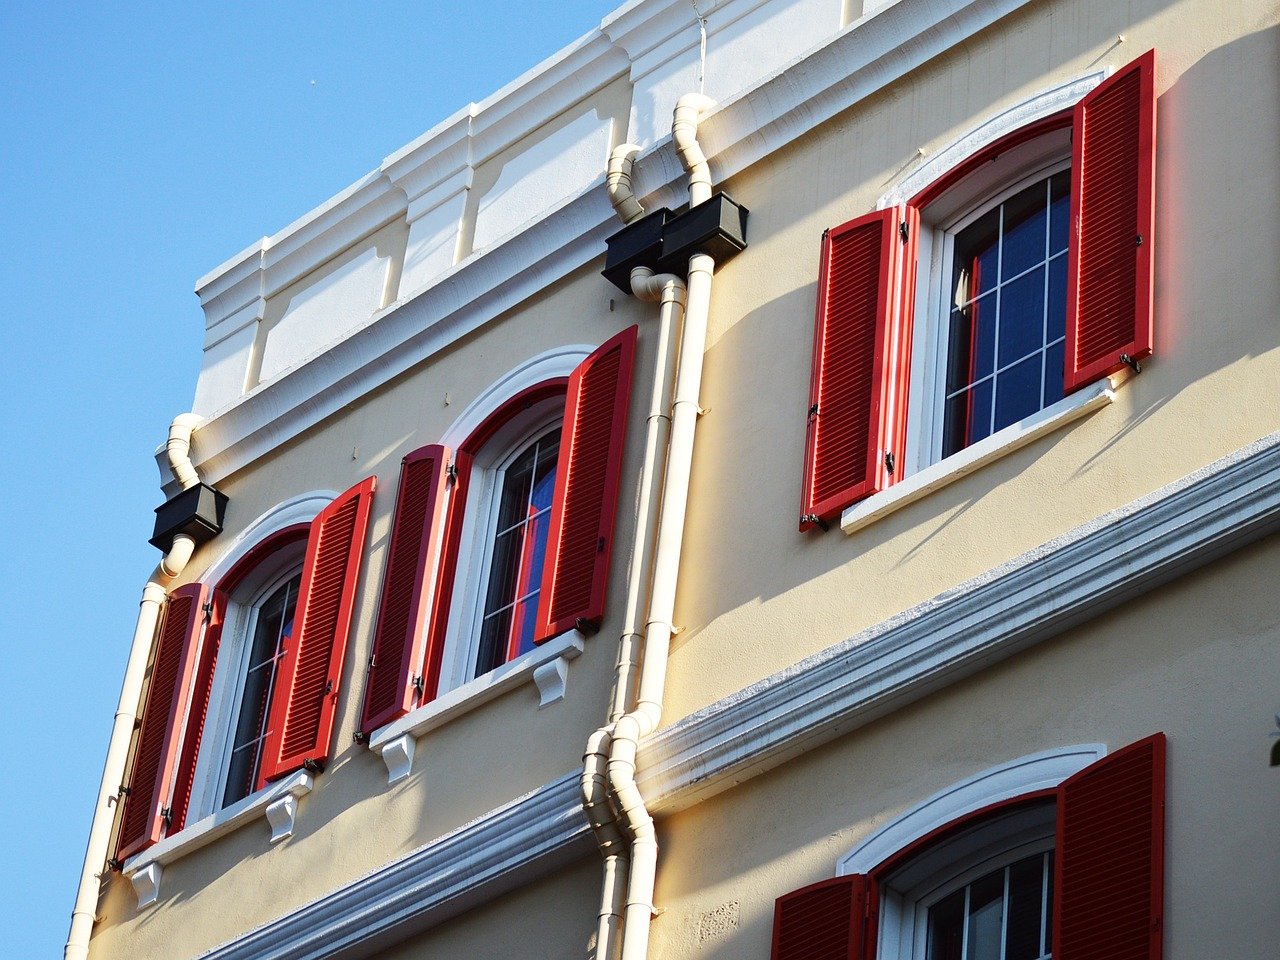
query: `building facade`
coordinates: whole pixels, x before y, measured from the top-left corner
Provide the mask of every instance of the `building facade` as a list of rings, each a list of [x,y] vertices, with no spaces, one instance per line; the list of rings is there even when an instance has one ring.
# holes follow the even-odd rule
[[[166,494],[154,541],[167,558],[147,585],[67,957],[681,958],[999,960],[1273,956],[1280,931],[1268,882],[1280,857],[1267,736],[1277,705],[1280,484],[1280,167],[1280,7],[1195,0],[706,0],[701,25],[683,1],[633,0],[553,58],[399,150],[359,182],[198,281],[208,328],[192,416],[178,419],[160,463]]]

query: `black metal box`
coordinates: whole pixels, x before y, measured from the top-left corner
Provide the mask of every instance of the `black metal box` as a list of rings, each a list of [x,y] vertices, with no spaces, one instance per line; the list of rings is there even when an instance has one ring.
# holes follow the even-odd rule
[[[710,255],[718,265],[726,262],[746,247],[746,222],[749,211],[723,193],[716,193],[709,200],[674,217],[667,223],[663,232],[661,255],[657,265],[658,272],[685,275],[689,258],[696,253]]]
[[[637,266],[655,268],[661,252],[664,228],[671,215],[668,208],[662,207],[629,224],[607,239],[606,263],[602,275],[626,294],[631,295],[630,274],[632,269]]]
[[[221,533],[228,497],[208,484],[201,483],[177,494],[155,510],[156,518],[153,537],[148,541],[163,552],[168,552],[176,535],[183,534],[191,536],[198,545]]]

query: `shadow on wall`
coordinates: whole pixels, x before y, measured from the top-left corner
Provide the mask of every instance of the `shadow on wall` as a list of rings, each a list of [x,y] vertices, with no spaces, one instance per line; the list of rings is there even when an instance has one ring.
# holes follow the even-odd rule
[[[1218,47],[1189,66],[1158,100],[1156,352],[1147,372],[1121,387],[1114,410],[1124,421],[1118,430],[1061,481],[1068,485],[1099,469],[1094,485],[1127,468],[1112,448],[1132,440],[1134,451],[1155,456],[1179,429],[1168,406],[1178,394],[1193,393],[1197,382],[1280,346],[1274,305],[1280,302],[1280,277],[1274,269],[1274,252],[1280,248],[1280,228],[1272,203],[1255,200],[1280,196],[1280,169],[1270,160],[1280,140],[1280,91],[1275,64],[1280,62],[1280,28],[1270,27]],[[708,351],[703,401],[714,412],[699,425],[699,447],[717,454],[697,458],[686,542],[688,556],[769,558],[767,581],[712,570],[698,576],[698,589],[681,597],[681,616],[689,627],[676,644],[690,643],[701,626],[726,611],[781,595],[897,538],[894,555],[876,568],[880,576],[895,579],[923,547],[976,503],[972,483],[959,481],[848,539],[835,530],[819,536],[797,533],[816,281],[764,303],[737,320]],[[1007,457],[1003,470],[1026,469],[1049,455],[1070,433],[1070,428]],[[816,263],[818,238],[795,253]],[[857,586],[872,597],[883,585],[871,580]],[[1263,424],[1242,442],[1280,426]],[[1222,251],[1250,251],[1260,255],[1239,257]]]

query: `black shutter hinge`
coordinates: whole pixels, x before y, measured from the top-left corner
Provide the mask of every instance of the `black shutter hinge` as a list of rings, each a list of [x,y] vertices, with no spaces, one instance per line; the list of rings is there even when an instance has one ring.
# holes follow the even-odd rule
[[[172,825],[173,815],[170,807],[163,807],[160,812],[161,819],[165,822],[167,828]]]
[[[107,865],[109,868],[118,872],[122,871],[123,865],[122,861],[114,857],[112,858],[108,858]]]
[[[902,243],[907,243],[909,239],[909,226],[906,220],[901,220],[899,224],[899,234]]]
[[[420,698],[424,694],[425,686],[424,677],[419,675],[412,677],[411,684]]]
[[[810,524],[819,528],[824,532],[828,531],[830,528],[829,524],[817,515],[811,513],[802,515],[801,522]]]
[[[127,797],[131,795],[132,791],[130,787],[123,784],[118,787],[117,794],[118,797]]]
[[[1143,236],[1139,233],[1136,237],[1135,245],[1140,247],[1143,243]]]
[[[366,734],[360,730],[356,730],[353,734],[353,741],[358,744],[364,744],[367,739]]]
[[[213,606],[212,601],[206,601],[202,606],[203,619],[206,624],[210,622],[212,618]]]
[[[884,461],[887,473],[893,475],[895,468],[895,458],[893,452],[886,452],[884,456]]]
[[[582,618],[577,618],[574,625],[574,629],[586,636],[593,636],[599,631],[599,623],[591,621]]]
[[[1124,364],[1130,367],[1136,373],[1142,373],[1142,368],[1140,362],[1130,355],[1126,353],[1121,353],[1118,359]]]
[[[314,759],[309,758],[303,761],[303,766],[308,772],[317,773],[321,773],[324,771],[325,767],[324,763]]]
[[[606,538],[602,536],[598,538],[597,553],[604,553],[606,548]]]
[[[447,483],[452,484],[457,481],[458,473],[456,461],[451,461],[446,467],[446,479]]]
[[[376,667],[376,654],[371,654],[368,660],[367,666],[371,670]]]
[[[333,679],[328,679],[326,683],[325,694],[327,695],[333,693],[335,685]]]
[[[808,419],[811,423],[817,416],[819,411],[819,404],[815,403],[809,407],[808,414]]]

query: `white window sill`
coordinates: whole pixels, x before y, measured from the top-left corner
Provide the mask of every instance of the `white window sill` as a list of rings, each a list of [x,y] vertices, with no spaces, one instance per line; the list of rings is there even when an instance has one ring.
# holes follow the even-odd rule
[[[435,699],[374,732],[369,738],[369,747],[381,754],[388,771],[388,783],[394,783],[409,776],[418,737],[518,687],[531,682],[538,687],[539,709],[564,699],[569,663],[584,651],[584,637],[579,631],[569,631],[542,644],[518,658],[439,696]]]
[[[298,799],[311,791],[314,779],[308,772],[298,771],[160,841],[126,861],[121,871],[131,880],[137,895],[139,910],[151,905],[158,900],[162,867],[202,847],[252,821],[265,816],[271,828],[270,842],[275,843],[291,835],[293,831]]]
[[[994,433],[981,441],[929,466],[883,491],[845,509],[841,517],[841,528],[845,534],[851,534],[992,462],[1114,401],[1114,390],[1129,374],[1123,371],[1078,391],[1033,415]]]

